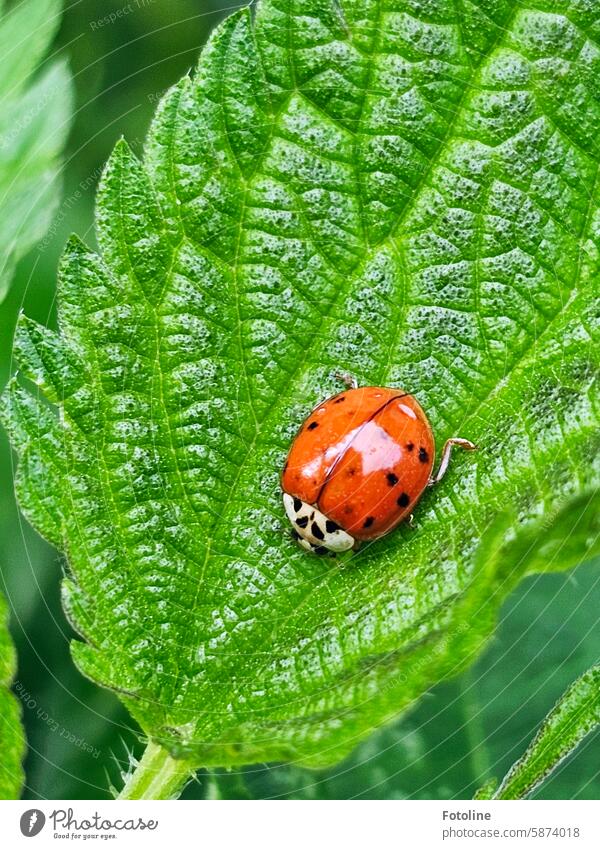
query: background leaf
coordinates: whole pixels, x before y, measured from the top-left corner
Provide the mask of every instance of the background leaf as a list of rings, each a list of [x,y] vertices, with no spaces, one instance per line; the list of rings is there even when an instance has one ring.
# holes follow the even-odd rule
[[[8,631],[8,615],[4,598],[0,594],[0,799],[6,800],[19,798],[24,778],[22,764],[25,748],[25,740],[21,723],[21,708],[16,698],[10,691],[16,668],[15,652]]]
[[[58,159],[68,131],[71,111],[71,80],[64,63],[55,63],[39,76],[31,80],[48,49],[60,20],[61,3],[51,0],[27,0],[6,10],[0,3],[0,53],[4,59],[0,81],[0,301],[5,297],[16,262],[46,231],[58,201]],[[10,690],[16,667],[15,653],[8,631],[8,614],[4,597],[0,596],[0,799],[19,798],[24,778],[22,764],[25,746],[20,707]]]
[[[491,798],[508,799],[525,799],[576,747],[586,736],[600,724],[600,668],[596,666],[591,668],[573,683],[544,720],[536,736],[523,755],[513,766]]]
[[[103,260],[73,242],[62,265],[60,338],[23,320],[16,343],[23,370],[64,412],[60,423],[16,382],[5,402],[5,415],[21,457],[19,486],[22,504],[36,526],[68,552],[74,578],[65,583],[66,610],[88,642],[74,644],[75,659],[86,674],[118,691],[146,731],[175,752],[190,751],[205,765],[300,757],[313,764],[335,760],[368,732],[473,658],[490,630],[502,599],[529,568],[569,568],[594,551],[597,543],[594,380],[596,361],[593,284],[596,271],[595,90],[598,69],[593,6],[544,4],[534,11],[497,7],[494,18],[436,3],[425,20],[409,2],[381,10],[365,3],[329,4],[262,4],[253,29],[247,14],[232,17],[213,37],[194,80],[182,80],[159,109],[143,166],[122,143],[111,158],[99,197],[98,228]],[[308,406],[333,389],[332,368],[345,367],[365,381],[407,385],[431,414],[438,442],[458,431],[483,445],[479,457],[458,459],[450,478],[419,507],[419,533],[402,532],[363,550],[342,568],[303,556],[282,533],[276,477],[288,443]],[[577,82],[579,98],[564,96]]]
[[[59,202],[61,189],[60,158],[70,126],[72,110],[72,90],[70,74],[64,61],[52,62],[41,74],[36,74],[39,64],[47,53],[60,22],[62,3],[58,0],[23,0],[0,13],[0,54],[3,58],[3,69],[0,81],[0,301],[5,297],[14,272],[15,264],[31,246],[42,238],[48,229]]]

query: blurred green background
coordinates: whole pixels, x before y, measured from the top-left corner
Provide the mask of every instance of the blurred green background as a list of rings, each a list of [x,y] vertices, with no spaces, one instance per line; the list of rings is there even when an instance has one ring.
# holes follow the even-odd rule
[[[258,765],[237,773],[202,775],[186,789],[185,797],[400,798],[469,798],[487,776],[501,776],[526,746],[541,719],[568,684],[599,658],[600,634],[598,565],[586,564],[570,575],[546,575],[529,578],[505,606],[496,636],[474,668],[461,678],[434,688],[411,713],[364,742],[347,761],[327,772],[310,772],[286,765]],[[10,296],[0,307],[0,387],[11,372],[11,339],[19,310],[50,326],[55,322],[55,273],[62,246],[71,231],[93,244],[93,196],[102,166],[119,135],[125,135],[138,153],[160,94],[195,64],[197,53],[213,26],[235,6],[214,0],[75,0],[67,5],[54,53],[69,56],[76,89],[76,116],[65,157],[63,198],[47,238],[21,262]],[[142,751],[135,727],[115,697],[83,679],[70,660],[68,645],[71,632],[60,607],[59,587],[63,569],[61,558],[32,531],[16,510],[12,487],[12,460],[4,434],[0,434],[0,562],[4,589],[13,611],[11,625],[19,656],[17,690],[21,695],[28,742],[26,798],[78,799],[111,797],[110,784],[120,788],[120,770],[127,768],[130,755]],[[536,796],[543,798],[600,798],[600,734],[594,734],[557,771]],[[107,14],[122,10],[115,23],[101,23]]]

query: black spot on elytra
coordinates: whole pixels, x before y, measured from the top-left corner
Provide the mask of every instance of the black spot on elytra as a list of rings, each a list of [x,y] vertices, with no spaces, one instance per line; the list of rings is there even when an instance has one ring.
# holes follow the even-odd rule
[[[302,506],[302,502],[299,498],[295,497],[294,496],[293,503],[293,504],[295,512],[299,512]]]
[[[296,520],[296,524],[300,527],[302,528],[306,528],[308,523],[308,516],[304,516]]]
[[[363,528],[368,528],[372,526],[375,520],[373,516],[368,516],[365,520],[363,524]]]
[[[312,430],[316,429],[319,425],[318,426],[318,422],[313,421],[307,426],[307,430]]]
[[[320,540],[324,540],[324,534],[322,530],[316,522],[311,523],[311,532],[314,537]]]
[[[386,475],[389,486],[393,487],[394,486],[399,482],[399,478],[393,473],[392,474],[391,472]]]
[[[334,401],[335,405],[336,404],[340,403],[346,400],[345,396],[342,396]]]
[[[408,506],[410,502],[410,498],[408,494],[407,493],[403,493],[398,497],[397,502],[398,506],[402,507],[406,507]]]
[[[407,443],[406,448],[409,452],[412,452],[414,449],[414,445],[412,442],[408,442],[410,443]]]
[[[425,448],[421,447],[420,446],[418,456],[420,463],[424,463],[428,462],[429,457],[428,453]]]
[[[329,519],[326,522],[326,529],[327,533],[333,533],[341,529],[339,525],[335,522]]]

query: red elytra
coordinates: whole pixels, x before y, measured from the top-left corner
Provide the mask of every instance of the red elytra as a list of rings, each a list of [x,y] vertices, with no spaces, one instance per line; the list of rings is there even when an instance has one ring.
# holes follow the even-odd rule
[[[452,444],[475,448],[468,440],[456,439],[447,441],[439,474],[432,478],[435,448],[432,430],[424,411],[414,397],[401,389],[368,386],[349,388],[319,404],[307,417],[291,446],[281,479],[285,508],[300,543],[307,549],[341,551],[355,546],[357,541],[372,540],[387,534],[411,513],[427,486],[438,481],[445,472]]]

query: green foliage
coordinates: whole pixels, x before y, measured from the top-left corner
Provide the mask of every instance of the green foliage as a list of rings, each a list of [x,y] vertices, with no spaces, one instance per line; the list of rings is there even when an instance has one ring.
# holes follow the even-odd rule
[[[527,797],[579,744],[590,732],[600,724],[600,666],[594,666],[572,684],[545,719],[538,733],[521,758],[514,765],[508,773],[497,790],[486,798],[509,799],[521,799]]]
[[[15,672],[16,664],[15,652],[8,631],[6,602],[0,594],[0,799],[6,800],[19,798],[23,780],[22,759],[24,755],[25,741],[21,723],[21,711],[17,699],[10,691]]]
[[[38,390],[14,379],[4,399],[3,416],[20,457],[17,485],[22,508],[36,527],[68,555],[70,574],[64,584],[64,607],[83,640],[73,643],[73,656],[84,674],[117,692],[152,740],[203,765],[231,765],[281,758],[315,766],[338,760],[373,728],[411,705],[433,683],[458,672],[473,659],[492,630],[501,601],[528,571],[568,569],[598,550],[597,318],[594,301],[600,233],[597,189],[600,61],[597,3],[538,0],[532,10],[507,2],[458,5],[454,2],[262,1],[253,22],[247,10],[230,17],[211,38],[193,78],[184,78],[161,102],[141,163],[121,141],[108,162],[97,201],[99,256],[74,239],[66,250],[59,279],[59,335],[22,319],[14,347],[23,374]],[[482,447],[477,457],[457,457],[447,478],[419,505],[416,531],[401,530],[342,561],[309,557],[288,539],[277,479],[290,439],[310,406],[337,388],[332,370],[352,371],[364,383],[396,384],[414,392],[430,414],[438,445],[451,435],[467,436]]]
[[[15,264],[26,251],[46,233],[60,198],[60,156],[69,130],[72,110],[71,78],[65,63],[61,61],[52,62],[41,74],[36,74],[37,68],[47,52],[60,22],[62,0],[23,0],[3,13],[0,7],[0,54],[2,58],[2,73],[0,77],[0,301],[5,297],[13,275]]]
[[[490,775],[504,775],[537,731],[539,722],[566,689],[596,658],[600,624],[597,614],[597,593],[600,586],[599,563],[589,563],[572,572],[530,576],[521,583],[504,606],[493,638],[475,664],[458,677],[435,686],[411,711],[372,734],[341,762],[324,770],[307,770],[288,764],[254,765],[230,771],[213,770],[211,792],[223,798],[414,799],[469,799]],[[592,736],[535,791],[535,799],[598,798],[597,734]],[[199,796],[196,782],[188,787],[184,797]],[[499,782],[489,778],[493,793]]]
[[[61,3],[56,0],[25,0],[7,10],[0,3],[0,54],[2,58],[2,73],[0,77],[0,302],[6,294],[18,259],[46,232],[59,198],[59,158],[69,127],[71,111],[71,80],[64,62],[53,63],[41,75],[36,75],[37,68],[47,52],[60,20]],[[15,671],[15,653],[8,633],[6,603],[0,595],[0,799],[18,798],[23,781],[22,760],[25,745],[18,703],[9,691]]]

